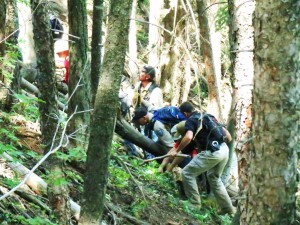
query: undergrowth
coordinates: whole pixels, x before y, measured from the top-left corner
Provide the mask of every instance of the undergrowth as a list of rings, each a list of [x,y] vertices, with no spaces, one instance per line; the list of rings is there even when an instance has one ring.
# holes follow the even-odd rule
[[[176,183],[173,178],[172,174],[166,173],[162,174],[158,173],[158,163],[154,161],[145,164],[142,159],[134,157],[129,157],[125,152],[121,151],[120,144],[114,142],[113,145],[109,169],[106,202],[118,207],[124,214],[119,216],[107,207],[104,213],[104,220],[109,224],[117,223],[120,224],[133,224],[130,218],[124,215],[128,215],[132,216],[138,220],[147,222],[151,224],[219,224],[225,225],[230,224],[231,220],[230,216],[217,216],[215,205],[204,195],[202,199],[203,207],[200,211],[193,211],[188,206],[181,203],[179,194]],[[42,207],[22,197],[17,191],[16,195],[10,196],[7,199],[0,201],[0,220],[1,224],[23,224],[27,225],[48,224],[55,224],[50,212],[45,211]],[[46,167],[41,166],[36,172],[48,182],[54,182],[58,185],[67,185],[70,189],[70,197],[77,202],[80,203],[80,197],[83,191],[83,174],[71,166],[74,161],[85,164],[86,154],[81,148],[71,148],[66,152],[59,151],[55,155],[65,163],[67,169],[64,172],[66,176],[66,180],[50,181]],[[10,124],[8,119],[9,114],[2,113],[0,119],[0,135],[1,139],[0,144],[0,153],[6,152],[14,158],[14,160],[26,165],[30,169],[39,161],[42,156],[21,146],[19,138],[14,134],[18,127]],[[0,187],[4,187],[8,190],[16,186],[22,179],[16,175],[11,177],[0,174]],[[48,204],[47,197],[34,195],[35,198],[47,205]]]

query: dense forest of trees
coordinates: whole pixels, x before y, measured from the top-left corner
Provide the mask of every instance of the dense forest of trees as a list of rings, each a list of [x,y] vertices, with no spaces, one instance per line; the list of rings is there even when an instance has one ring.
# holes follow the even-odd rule
[[[156,82],[163,91],[165,105],[178,105],[188,100],[198,109],[215,115],[229,130],[233,139],[230,145],[230,157],[222,176],[223,183],[239,191],[235,195],[238,210],[234,218],[227,219],[234,224],[297,224],[297,176],[297,152],[299,148],[300,88],[300,5],[298,0],[279,1],[245,0],[216,1],[212,0],[140,0],[78,1],[2,0],[0,7],[0,79],[1,123],[0,158],[13,168],[23,168],[14,172],[27,175],[9,187],[4,170],[0,174],[0,187],[6,187],[7,191],[0,190],[0,219],[8,218],[7,203],[14,193],[19,194],[21,186],[26,182],[36,194],[47,191],[48,207],[41,203],[54,224],[92,224],[98,224],[107,217],[104,209],[117,210],[106,204],[110,164],[115,157],[113,153],[116,136],[123,144],[125,139],[157,156],[165,155],[168,150],[139,133],[121,114],[119,90],[125,87],[124,79],[130,83],[125,89],[129,93],[138,81],[140,70],[146,63],[157,70]],[[39,142],[35,150],[40,149],[40,160],[29,172],[24,161],[16,159],[23,142],[14,140],[8,134],[7,116],[24,115],[28,121],[38,122],[37,135],[33,138]],[[62,34],[62,39],[68,43],[68,66],[69,80],[64,84],[55,63],[57,32]],[[67,165],[81,172],[82,180],[81,188],[63,184],[68,180]],[[134,216],[117,212],[136,224],[152,224],[150,220],[145,222]],[[44,163],[46,183],[34,173]],[[59,18],[64,30],[51,27],[50,19]],[[72,155],[76,151],[80,156],[67,162],[63,160],[63,155]],[[83,188],[76,202],[71,199],[72,191]],[[39,183],[31,186],[29,182]]]

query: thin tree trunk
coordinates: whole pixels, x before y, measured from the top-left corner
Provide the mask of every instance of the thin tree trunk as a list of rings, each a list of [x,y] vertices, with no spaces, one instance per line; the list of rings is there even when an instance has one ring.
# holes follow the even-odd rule
[[[5,36],[6,12],[7,4],[6,0],[4,0],[0,5],[0,21],[2,21],[2,25],[0,27],[0,57],[4,57],[5,53],[5,43],[4,38],[5,40]],[[0,61],[0,81],[4,81],[3,70],[3,62]]]
[[[164,1],[149,0],[149,5],[150,8],[149,13],[149,36],[148,34],[149,40],[148,48],[149,50],[149,55],[148,64],[156,68],[157,74],[157,79],[159,82],[160,78],[160,57],[162,41],[161,34],[162,32],[160,28],[154,25],[160,25],[161,23],[162,17],[161,12],[163,8],[163,5]]]
[[[184,69],[181,63],[185,61],[186,54],[183,47],[181,43],[184,43],[185,37],[186,21],[185,16],[186,12],[183,4],[179,1],[174,4],[171,2],[165,0],[165,8],[164,10],[168,12],[163,19],[164,28],[170,32],[164,31],[163,33],[164,41],[165,45],[162,47],[164,50],[161,55],[161,60],[164,64],[161,68],[161,77],[160,84],[163,90],[164,94],[164,101],[168,102],[173,105],[178,105],[180,98],[182,94],[181,88],[183,85],[185,79],[184,76]],[[177,40],[175,40],[175,35],[176,37]]]
[[[240,196],[245,197],[248,189],[249,159],[249,144],[248,139],[251,138],[252,112],[252,96],[254,71],[253,58],[253,50],[254,46],[253,35],[252,15],[254,11],[255,5],[254,1],[233,0],[229,0],[230,28],[230,45],[232,65],[232,72],[234,76],[234,87],[233,106],[236,107],[232,110],[234,113],[234,122],[235,128],[233,133],[233,140],[232,147],[238,152],[239,172],[239,178]],[[244,211],[245,203],[246,205],[245,198],[241,198],[239,202],[239,210],[241,213],[241,218],[246,216]],[[232,156],[233,151],[230,151]],[[230,168],[229,163],[227,168]]]
[[[249,163],[249,189],[246,196],[246,202],[245,209],[242,213],[246,216],[241,217],[240,224],[296,224],[296,198],[295,194],[297,190],[296,172],[297,168],[297,149],[299,149],[299,141],[300,77],[300,60],[299,56],[300,48],[300,43],[299,26],[300,16],[299,12],[300,8],[299,1],[274,1],[257,0],[254,16],[254,43],[255,47],[254,56],[253,125],[253,134],[255,138],[252,142],[250,151],[251,157]]]
[[[56,131],[58,112],[58,108],[56,100],[57,96],[56,95],[57,92],[55,84],[55,69],[54,60],[53,41],[47,11],[48,13],[47,3],[42,3],[38,0],[31,0],[31,5],[33,13],[33,26],[34,32],[35,48],[37,55],[37,67],[39,72],[38,77],[38,85],[40,92],[39,98],[44,101],[39,103],[40,119],[42,138],[42,142],[45,148],[45,153],[51,149],[55,145],[53,137]],[[70,212],[68,196],[68,187],[55,185],[56,180],[52,180],[48,187],[48,196],[55,216],[59,224],[70,224]],[[62,179],[64,176],[63,171],[61,166],[53,156],[49,160],[50,177]],[[58,178],[57,176],[59,172],[60,176]]]
[[[93,24],[92,39],[91,48],[92,46],[91,55],[91,82],[92,102],[92,106],[94,105],[97,89],[97,88],[99,81],[101,64],[102,38],[102,30],[103,8],[103,0],[94,0],[93,11]]]
[[[128,64],[129,72],[130,76],[134,82],[133,83],[137,81],[139,76],[139,70],[137,62],[137,31],[136,18],[137,4],[137,0],[133,0],[132,8],[131,12],[131,16],[129,34],[129,39],[128,58]]]
[[[68,0],[68,6],[69,12],[68,16],[69,26],[69,32],[73,35],[81,38],[79,39],[74,39],[69,45],[69,60],[70,66],[68,87],[69,85],[69,96],[72,96],[68,105],[68,115],[70,115],[76,111],[85,111],[90,110],[91,94],[91,81],[89,68],[90,64],[88,60],[87,52],[88,48],[87,35],[87,22],[86,1]],[[89,133],[90,113],[86,112],[75,115],[73,120],[70,123],[68,130],[69,133],[74,133],[74,137],[70,141],[76,146],[80,146],[85,149],[87,148]]]
[[[197,0],[197,7],[199,24],[200,30],[200,34],[204,39],[200,46],[201,50],[201,55],[203,58],[205,66],[205,71],[207,80],[208,90],[208,105],[207,112],[213,113],[220,121],[223,121],[221,106],[220,102],[219,89],[217,82],[215,68],[213,59],[213,55],[211,43],[212,40],[210,35],[210,31],[208,14],[207,9],[209,1],[207,0]]]
[[[98,87],[95,104],[95,110],[91,130],[87,155],[86,170],[84,181],[84,189],[82,205],[82,214],[79,224],[87,224],[89,225],[101,223],[103,213],[107,181],[108,166],[110,157],[110,150],[112,146],[112,141],[116,120],[117,113],[119,108],[119,100],[118,96],[121,80],[121,74],[124,67],[126,52],[128,44],[129,20],[132,0],[123,0],[125,1],[112,0],[111,3],[108,26],[108,35],[106,40],[106,44],[104,57],[100,80]]]

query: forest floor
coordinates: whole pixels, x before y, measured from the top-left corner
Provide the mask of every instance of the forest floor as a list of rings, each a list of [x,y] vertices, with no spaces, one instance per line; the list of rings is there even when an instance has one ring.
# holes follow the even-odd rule
[[[203,208],[200,210],[191,210],[186,203],[181,201],[183,199],[178,185],[171,174],[161,174],[157,172],[159,164],[154,161],[145,164],[141,158],[133,157],[129,157],[123,147],[119,143],[114,143],[112,151],[109,169],[105,209],[102,225],[118,224],[185,225],[207,224],[211,225],[218,224],[226,225],[231,224],[232,218],[228,215],[221,216],[216,213],[217,209],[214,200],[202,191],[202,202]],[[42,149],[40,143],[40,134],[37,122],[32,122],[23,116],[16,114],[7,114],[3,112],[0,115],[0,154],[6,152],[18,162],[26,167],[30,170],[42,157]],[[51,224],[56,224],[52,217],[46,194],[37,193],[28,186],[24,184],[21,189],[0,202],[0,224],[26,224],[30,225]],[[84,160],[86,156],[82,150],[74,148],[55,153],[59,158],[65,162],[66,168],[64,172],[67,178],[63,180],[50,181],[48,176],[47,161],[40,166],[35,172],[39,176],[47,182],[55,182],[59,185],[68,185],[71,199],[79,204],[83,189]],[[0,157],[0,194],[2,195],[21,182],[22,178],[12,169],[10,162]],[[73,225],[78,223],[73,217]]]

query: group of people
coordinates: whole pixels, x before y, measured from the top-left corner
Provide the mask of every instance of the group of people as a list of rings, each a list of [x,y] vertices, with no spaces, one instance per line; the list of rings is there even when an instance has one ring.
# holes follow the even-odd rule
[[[224,214],[227,213],[232,214],[236,211],[231,202],[230,198],[220,177],[228,160],[229,150],[226,143],[231,141],[230,133],[223,127],[220,129],[210,127],[209,122],[204,125],[204,121],[210,121],[215,118],[211,115],[196,111],[190,102],[185,102],[181,104],[179,108],[181,121],[179,120],[175,126],[171,127],[168,123],[161,120],[154,120],[154,114],[156,110],[165,107],[163,100],[163,95],[162,91],[155,82],[155,78],[156,72],[154,67],[150,66],[144,66],[141,71],[139,78],[139,83],[136,89],[136,93],[133,104],[136,106],[132,119],[133,123],[138,126],[142,126],[145,135],[169,149],[168,156],[161,163],[158,172],[172,172],[174,168],[178,165],[182,168],[182,180],[185,194],[191,206],[198,209],[201,209],[201,201],[197,183],[197,177],[206,172],[208,181],[212,192],[221,209],[220,213]],[[65,68],[63,82],[68,83],[69,68],[68,55],[68,42],[61,39],[55,42],[56,64],[56,68]],[[189,154],[191,158],[176,157],[178,153]]]
[[[159,168],[159,172],[169,171],[170,173],[178,164],[182,169],[182,180],[185,194],[191,207],[201,209],[201,201],[197,183],[197,177],[206,172],[211,191],[220,207],[220,214],[235,214],[235,208],[233,205],[224,185],[221,180],[221,176],[229,156],[229,149],[226,143],[230,142],[231,138],[230,134],[225,127],[216,126],[217,122],[215,118],[209,114],[198,112],[190,102],[185,102],[180,105],[176,117],[181,118],[175,126],[171,127],[168,123],[163,120],[154,119],[157,111],[161,108],[165,107],[163,100],[163,95],[161,90],[154,81],[156,73],[154,68],[150,66],[144,66],[139,77],[140,82],[137,88],[137,96],[135,99],[136,107],[131,121],[136,125],[143,126],[144,134],[168,148],[170,157],[166,157],[161,163]],[[176,157],[178,153],[182,153],[191,155],[192,159]]]

